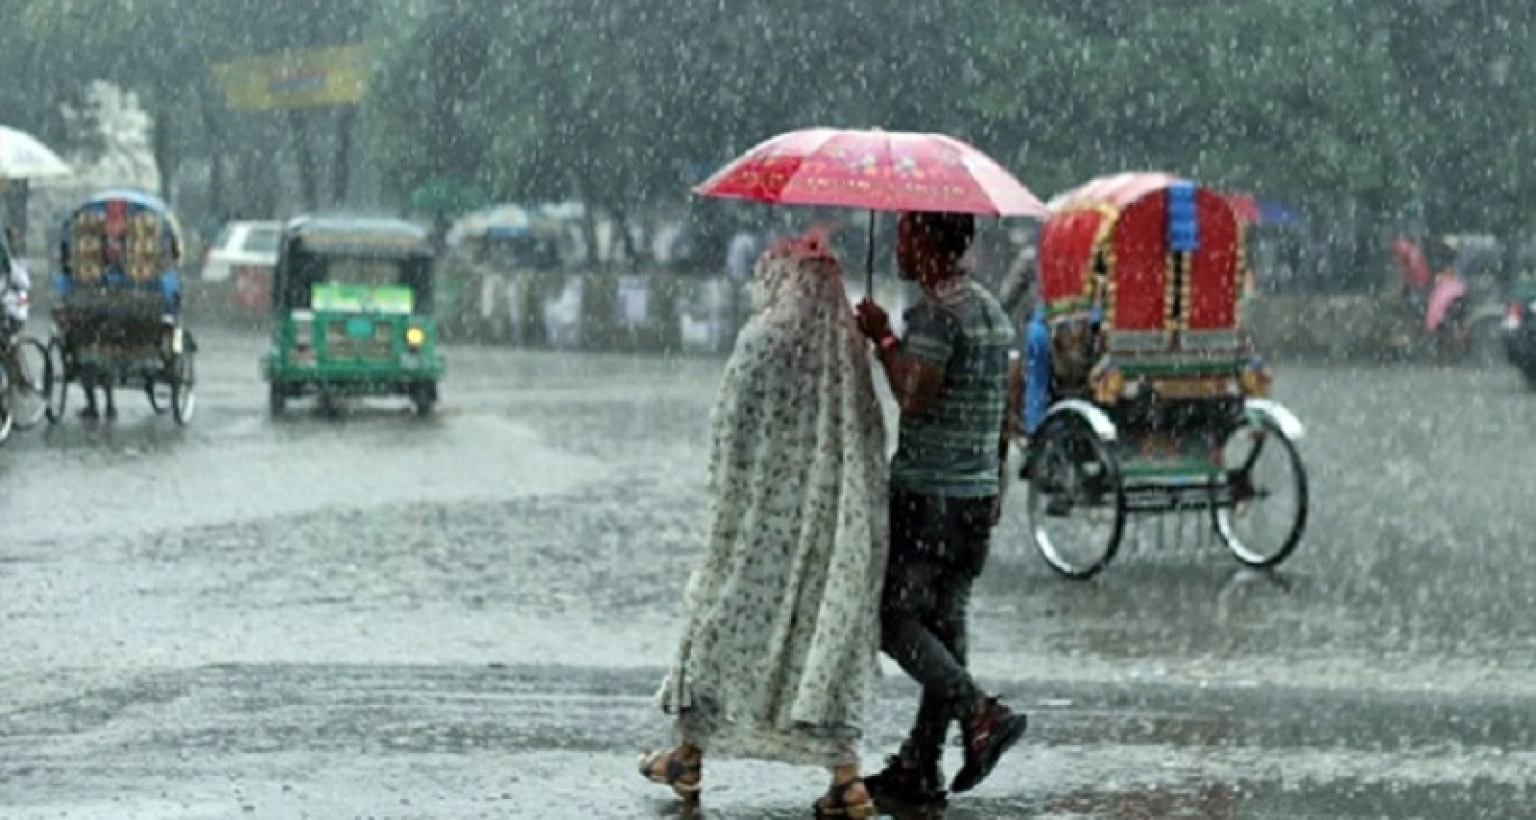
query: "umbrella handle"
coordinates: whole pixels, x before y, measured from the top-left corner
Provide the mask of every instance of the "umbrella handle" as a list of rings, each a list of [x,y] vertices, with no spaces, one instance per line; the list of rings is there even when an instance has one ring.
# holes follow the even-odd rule
[[[876,220],[876,210],[870,210],[866,254],[866,298],[873,302],[873,267]]]

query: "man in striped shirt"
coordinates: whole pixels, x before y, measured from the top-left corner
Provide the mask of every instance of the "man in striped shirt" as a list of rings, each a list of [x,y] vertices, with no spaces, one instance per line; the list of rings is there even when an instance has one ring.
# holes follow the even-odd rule
[[[996,298],[968,276],[962,262],[974,236],[974,218],[965,213],[903,213],[898,223],[898,265],[902,276],[922,285],[922,299],[906,313],[906,338],[897,339],[883,310],[867,299],[858,306],[860,326],[874,343],[901,411],[897,451],[891,465],[891,548],[882,603],[882,649],[924,688],[914,729],[885,771],[865,781],[877,800],[932,804],[943,800],[940,760],[950,720],[960,723],[966,758],[950,789],[967,792],[988,775],[1002,754],[1022,737],[1027,721],[980,690],[965,668],[967,607],[972,584],[983,568],[998,510],[1003,450],[1017,403],[1008,388],[1016,331]]]

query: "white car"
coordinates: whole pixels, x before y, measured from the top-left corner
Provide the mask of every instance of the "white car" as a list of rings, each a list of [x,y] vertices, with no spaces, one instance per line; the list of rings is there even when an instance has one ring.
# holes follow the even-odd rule
[[[229,222],[209,246],[202,270],[202,279],[207,282],[223,282],[229,280],[237,268],[259,268],[271,270],[277,263],[282,222],[273,221]]]

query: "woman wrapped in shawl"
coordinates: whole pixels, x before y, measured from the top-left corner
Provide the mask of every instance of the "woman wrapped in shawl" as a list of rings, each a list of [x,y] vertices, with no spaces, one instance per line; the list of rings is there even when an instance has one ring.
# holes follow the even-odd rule
[[[675,720],[679,743],[669,751],[641,756],[640,773],[690,799],[700,790],[703,755],[742,757],[825,767],[833,772],[833,787],[815,806],[820,817],[870,817],[875,812],[858,774],[862,713],[878,673],[878,610],[887,546],[885,426],[870,374],[865,345],[847,301],[839,263],[820,236],[780,244],[763,255],[753,270],[753,314],[737,338],[711,413],[710,518],[706,555],[686,586],[683,638],[657,701]]]

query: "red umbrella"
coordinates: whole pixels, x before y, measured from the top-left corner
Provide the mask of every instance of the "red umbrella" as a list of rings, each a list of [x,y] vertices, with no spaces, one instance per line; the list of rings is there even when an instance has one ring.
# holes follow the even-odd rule
[[[786,133],[760,143],[694,189],[699,196],[744,199],[766,203],[859,208],[872,210],[867,265],[872,287],[874,211],[946,211],[998,216],[1046,216],[1046,206],[1000,165],[966,142],[938,134],[813,128]]]

